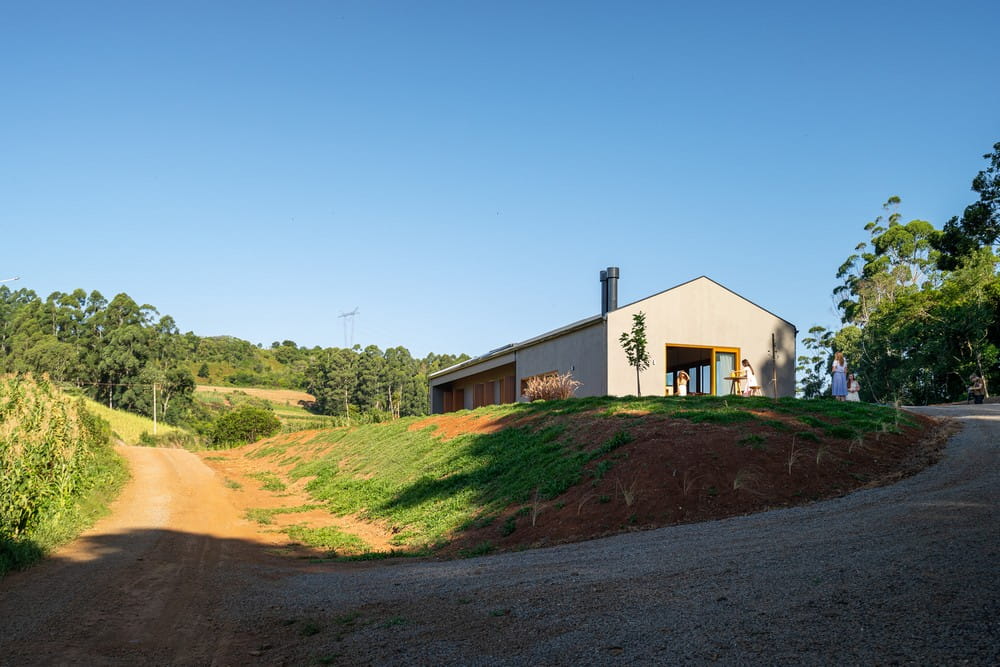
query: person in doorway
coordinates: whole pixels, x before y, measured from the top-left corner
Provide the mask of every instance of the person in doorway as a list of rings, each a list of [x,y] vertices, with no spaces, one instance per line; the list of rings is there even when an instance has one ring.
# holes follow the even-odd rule
[[[849,373],[847,377],[847,388],[846,401],[851,402],[860,402],[859,392],[860,390],[860,384],[853,373]]]
[[[847,385],[846,378],[847,366],[842,352],[835,352],[834,361],[832,365],[832,394],[836,400],[843,401],[846,399],[847,391]]]
[[[743,379],[745,383],[743,392],[743,396],[748,396],[760,394],[760,387],[755,375],[755,373],[752,366],[747,359],[743,359],[741,363],[743,372]]]
[[[968,389],[969,393],[969,397],[973,400],[975,404],[982,404],[985,396],[985,380],[977,373],[973,373],[970,378],[970,385]]]
[[[687,396],[687,391],[688,385],[690,378],[688,374],[684,371],[680,371],[677,375],[677,394],[680,396]]]

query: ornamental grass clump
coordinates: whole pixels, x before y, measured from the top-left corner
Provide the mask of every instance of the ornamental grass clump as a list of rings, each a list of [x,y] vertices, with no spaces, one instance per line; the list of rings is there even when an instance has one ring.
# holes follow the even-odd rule
[[[564,374],[552,373],[527,379],[523,393],[524,397],[530,401],[541,400],[558,400],[570,398],[574,395],[575,391],[582,383],[574,379],[569,372]]]

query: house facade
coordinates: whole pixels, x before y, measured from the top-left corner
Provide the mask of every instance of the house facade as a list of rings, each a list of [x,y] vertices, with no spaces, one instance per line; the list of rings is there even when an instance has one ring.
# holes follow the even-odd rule
[[[652,365],[638,377],[642,395],[670,395],[678,392],[678,379],[682,370],[689,378],[686,389],[689,394],[726,395],[739,388],[731,379],[745,357],[752,365],[764,396],[793,396],[795,388],[795,326],[714,281],[703,276],[621,307],[617,303],[618,268],[610,267],[601,273],[602,313],[524,341],[504,346],[429,376],[431,413],[441,413],[521,400],[524,383],[533,376],[570,373],[580,384],[576,396],[627,395],[636,393],[636,374],[618,340],[622,334],[630,332],[636,312],[645,314],[647,348]]]

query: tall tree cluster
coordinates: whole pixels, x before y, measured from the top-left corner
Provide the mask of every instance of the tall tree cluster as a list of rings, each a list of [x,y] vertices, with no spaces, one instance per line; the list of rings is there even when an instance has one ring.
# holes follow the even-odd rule
[[[313,355],[305,372],[306,384],[304,388],[315,397],[315,409],[322,414],[348,416],[355,412],[365,413],[378,416],[395,417],[427,414],[429,410],[427,375],[467,359],[467,355],[440,355],[432,353],[423,359],[415,359],[405,347],[399,346],[383,351],[371,344],[363,349],[327,348]]]
[[[859,376],[863,399],[884,402],[896,400],[918,404],[951,400],[965,395],[972,372],[986,377],[988,387],[1000,387],[1000,278],[997,245],[1000,240],[1000,143],[995,144],[993,153],[985,156],[990,165],[973,179],[972,189],[980,198],[938,231],[926,220],[903,221],[899,213],[900,199],[892,196],[883,207],[886,214],[865,225],[870,239],[859,244],[836,273],[840,283],[834,291],[843,326],[836,331],[814,326],[802,341],[808,353],[799,357],[800,390],[806,397],[822,395],[828,391],[826,380],[834,351],[843,351],[851,371]]]
[[[78,289],[70,293],[55,292],[43,300],[30,290],[13,290],[0,285],[0,373],[23,372],[46,373],[54,380],[76,385],[96,400],[114,407],[152,416],[155,384],[156,415],[169,423],[202,428],[216,417],[193,400],[196,373],[206,383],[215,369],[217,379],[238,386],[286,387],[307,390],[316,397],[314,409],[321,414],[336,415],[366,414],[379,419],[428,413],[428,374],[468,359],[467,355],[430,354],[424,359],[415,359],[404,346],[381,350],[374,345],[349,349],[299,347],[292,341],[274,342],[269,350],[231,336],[200,337],[190,332],[180,334],[171,316],[161,316],[152,305],[139,305],[124,292],[109,301],[101,294]]]
[[[190,406],[195,381],[183,363],[185,350],[173,319],[159,314],[152,306],[138,304],[126,294],[118,294],[110,302],[98,291],[87,294],[82,288],[69,293],[55,292],[42,301],[32,290],[12,290],[0,285],[0,372],[23,372],[46,373],[54,380],[75,384],[95,399],[112,406],[148,415],[153,413],[153,385],[157,387],[156,410],[161,419],[175,423],[181,422]]]

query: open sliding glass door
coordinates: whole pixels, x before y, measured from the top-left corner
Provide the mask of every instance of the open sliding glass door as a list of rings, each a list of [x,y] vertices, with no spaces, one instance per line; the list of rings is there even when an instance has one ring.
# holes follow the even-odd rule
[[[714,361],[713,394],[719,396],[729,394],[732,383],[730,379],[737,367],[738,350],[730,350],[714,349]]]

